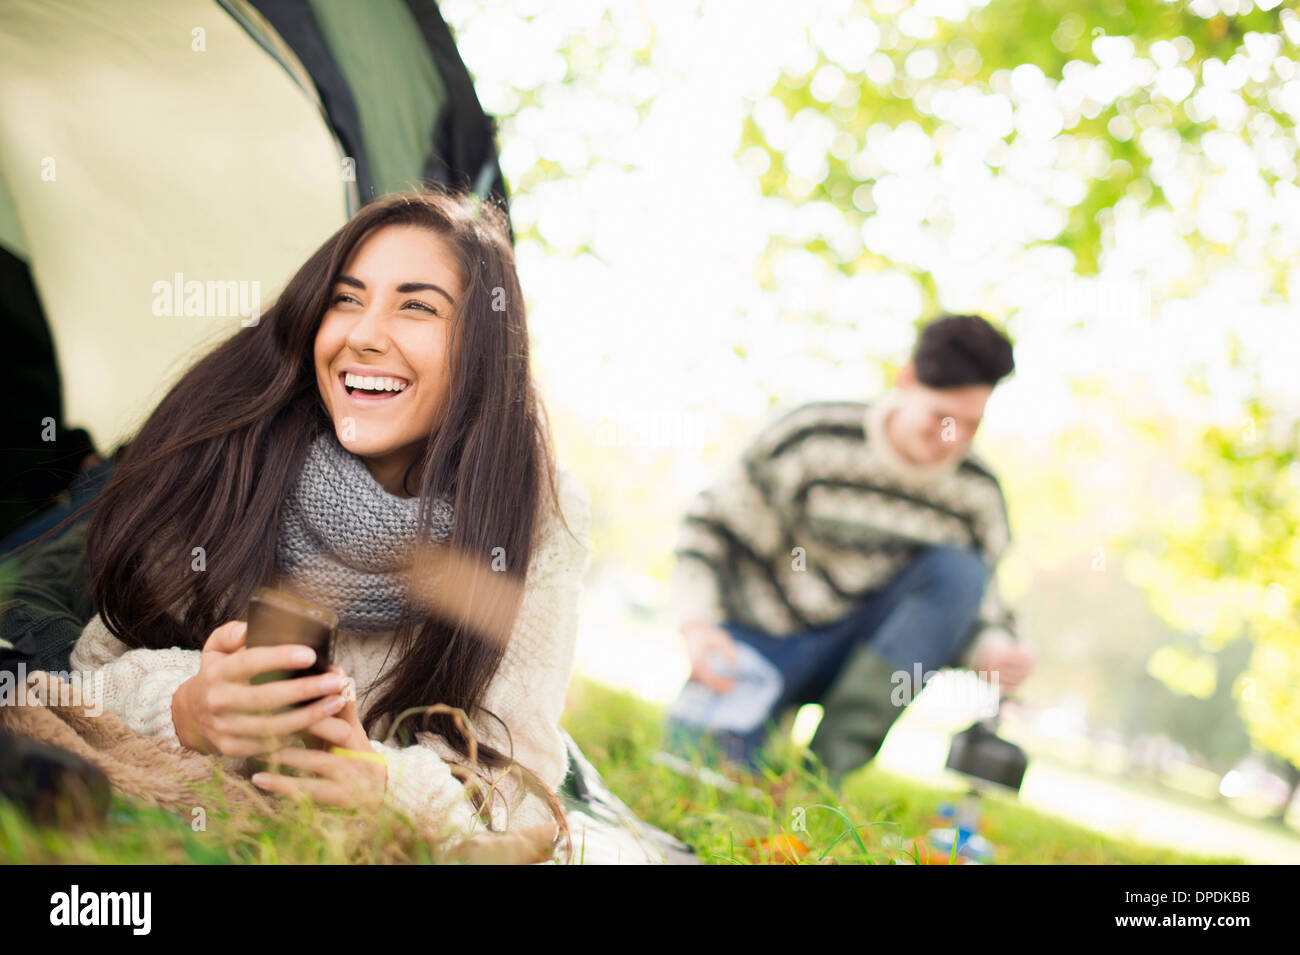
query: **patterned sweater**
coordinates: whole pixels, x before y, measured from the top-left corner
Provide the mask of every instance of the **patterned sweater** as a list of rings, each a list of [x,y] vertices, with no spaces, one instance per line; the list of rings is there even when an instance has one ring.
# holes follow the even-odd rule
[[[738,623],[780,638],[838,622],[906,565],[926,545],[976,547],[992,571],[1011,540],[1001,487],[990,469],[970,450],[960,459],[935,466],[917,465],[900,456],[886,436],[884,422],[899,396],[893,390],[875,401],[818,401],[782,411],[766,423],[717,484],[697,494],[689,504],[675,547],[677,562],[672,584],[677,622]],[[968,665],[987,644],[1016,639],[1014,615],[1003,604],[992,572],[959,665]]]
[[[580,587],[589,563],[590,498],[582,482],[561,466],[556,477],[564,516],[577,539],[566,531],[550,508],[545,510],[525,584],[524,596],[506,652],[482,702],[508,726],[516,760],[537,774],[554,793],[567,774],[567,753],[559,726],[574,660]],[[71,655],[71,669],[101,674],[86,681],[92,688],[101,687],[103,708],[123,718],[137,732],[166,740],[180,751],[171,713],[172,697],[178,687],[199,671],[201,651],[189,649],[131,649],[110,634],[97,613],[84,629]],[[453,776],[444,759],[465,760],[446,741],[436,734],[422,734],[419,742],[404,748],[372,739],[371,748],[384,757],[389,772],[385,801],[429,832],[445,830],[444,849],[487,826],[476,819],[464,785]],[[383,675],[394,633],[338,632],[334,660],[355,683],[359,715],[363,720],[376,697],[367,691]],[[544,801],[515,782],[516,777],[499,770],[490,775],[509,808],[495,794],[491,798],[493,829],[510,830],[554,822]],[[511,749],[505,733],[494,719],[481,715],[471,723],[478,739],[509,755]],[[218,757],[231,771],[245,770],[247,760]],[[383,737],[388,720],[381,720],[371,735]]]

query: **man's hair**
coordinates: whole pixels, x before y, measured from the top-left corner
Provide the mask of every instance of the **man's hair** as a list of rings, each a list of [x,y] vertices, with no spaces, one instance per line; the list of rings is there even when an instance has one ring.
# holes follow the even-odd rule
[[[1011,342],[983,318],[975,315],[945,315],[931,322],[922,330],[912,356],[917,378],[921,384],[934,389],[947,389],[979,384],[995,385],[1014,370]]]

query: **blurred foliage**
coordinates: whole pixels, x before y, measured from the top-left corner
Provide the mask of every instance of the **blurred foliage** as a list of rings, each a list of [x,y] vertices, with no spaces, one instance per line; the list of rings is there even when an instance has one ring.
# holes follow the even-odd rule
[[[1249,403],[1246,416],[1236,425],[1206,428],[1182,468],[1202,485],[1193,510],[1163,527],[1164,551],[1134,564],[1156,610],[1173,623],[1199,634],[1205,650],[1215,654],[1243,639],[1253,646],[1249,664],[1232,687],[1253,743],[1300,766],[1300,616],[1293,590],[1300,568],[1300,465],[1296,452],[1298,424],[1255,399]]]
[[[1206,698],[1180,692],[1148,673],[1133,679],[1125,688],[1123,704],[1124,726],[1130,738],[1155,732],[1163,733],[1220,772],[1230,769],[1249,752],[1251,742],[1239,714],[1240,705],[1234,695],[1239,676],[1249,664],[1251,649],[1248,642],[1238,640],[1213,658],[1212,685]],[[1191,654],[1188,647],[1171,644],[1160,649]]]
[[[1153,67],[1161,62],[1187,71],[1194,83],[1178,100],[1161,92],[1154,68],[1143,81],[1103,103],[1085,96],[1065,113],[1058,139],[1062,154],[1100,148],[1103,161],[1089,163],[1085,194],[1069,208],[1062,229],[1048,240],[1071,251],[1079,275],[1096,274],[1103,249],[1103,226],[1113,205],[1128,196],[1149,208],[1167,203],[1159,184],[1150,177],[1151,157],[1137,131],[1162,128],[1176,132],[1185,151],[1198,154],[1202,134],[1219,128],[1213,118],[1190,106],[1210,69],[1221,70],[1236,54],[1263,41],[1279,52],[1297,50],[1283,20],[1297,15],[1284,4],[1234,15],[1199,16],[1187,5],[1156,0],[1098,3],[1093,0],[993,0],[958,23],[932,17],[929,38],[912,37],[899,30],[897,13],[912,5],[891,0],[875,0],[874,9],[860,3],[844,22],[870,17],[879,36],[874,55],[888,58],[865,69],[844,73],[840,93],[827,103],[814,96],[813,79],[823,67],[840,68],[823,50],[803,76],[784,76],[771,93],[791,118],[807,109],[831,119],[839,136],[826,157],[827,174],[819,183],[806,183],[787,168],[785,152],[772,145],[752,117],[746,124],[742,149],[755,145],[767,151],[771,161],[760,180],[764,194],[801,202],[827,202],[858,227],[875,208],[868,194],[878,177],[854,175],[852,168],[871,126],[915,124],[931,138],[941,159],[955,129],[934,111],[935,94],[966,88],[991,96],[1009,93],[1011,71],[1022,66],[1036,67],[1049,82],[1060,83],[1077,67],[1098,65],[1100,56],[1123,55],[1126,38],[1134,55]],[[1295,120],[1280,108],[1285,77],[1272,69],[1263,78],[1247,77],[1237,91],[1247,106],[1241,134],[1248,139],[1286,138]],[[866,250],[848,259],[837,258],[823,242],[813,241],[802,247],[828,258],[847,275],[885,265],[880,256]],[[920,51],[933,74],[924,79],[909,74],[905,62]],[[1008,97],[1012,122],[1003,142],[1016,142],[1022,111],[1015,97]],[[929,274],[911,269],[931,307],[935,289]],[[1187,238],[1202,253],[1221,252],[1193,230]],[[985,160],[999,175],[1002,156],[992,153]],[[1271,185],[1279,176],[1263,168],[1263,176]]]

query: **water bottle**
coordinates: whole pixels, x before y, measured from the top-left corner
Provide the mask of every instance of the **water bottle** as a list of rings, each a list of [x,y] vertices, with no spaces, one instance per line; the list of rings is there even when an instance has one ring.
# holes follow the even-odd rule
[[[936,814],[951,825],[931,829],[928,834],[928,840],[931,846],[940,851],[952,851],[955,842],[957,859],[966,864],[989,864],[993,860],[994,846],[978,831],[982,815],[979,792],[972,790],[962,796],[958,803],[945,802],[938,807]]]
[[[699,681],[692,680],[687,683],[669,710],[669,718],[708,732],[724,731],[746,733],[762,725],[781,694],[785,680],[777,667],[749,644],[736,639],[733,643],[737,658],[734,664],[727,661],[720,651],[714,650],[709,657],[711,669],[724,678],[732,677],[733,683],[729,692],[722,693]]]

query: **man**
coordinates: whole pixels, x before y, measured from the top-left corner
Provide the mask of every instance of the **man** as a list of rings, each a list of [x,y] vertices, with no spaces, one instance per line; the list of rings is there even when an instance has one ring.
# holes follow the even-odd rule
[[[818,701],[825,713],[810,747],[835,780],[874,757],[888,730],[920,687],[899,695],[900,683],[949,665],[964,665],[997,679],[1001,690],[1015,689],[1033,668],[1033,652],[1016,638],[1014,615],[1002,604],[993,573],[1011,537],[1001,487],[992,470],[969,449],[995,385],[1014,370],[1011,342],[978,315],[942,316],[924,329],[893,390],[874,401],[817,401],[786,412],[764,426],[719,483],[697,495],[688,507],[675,551],[674,603],[692,666],[691,679],[669,713],[669,746],[689,753],[707,737],[731,758],[753,767],[770,727],[790,705]]]

